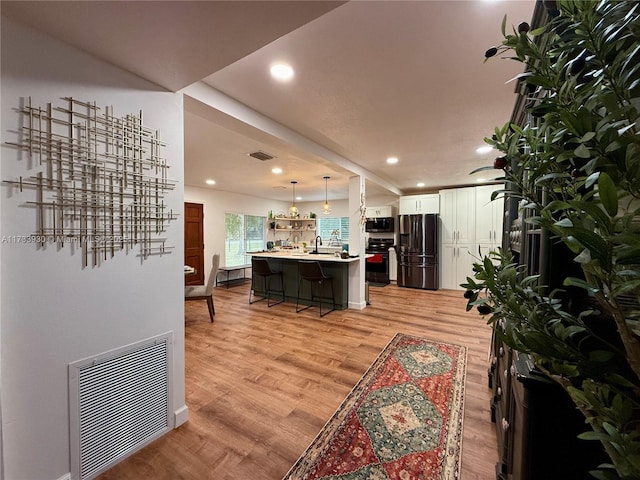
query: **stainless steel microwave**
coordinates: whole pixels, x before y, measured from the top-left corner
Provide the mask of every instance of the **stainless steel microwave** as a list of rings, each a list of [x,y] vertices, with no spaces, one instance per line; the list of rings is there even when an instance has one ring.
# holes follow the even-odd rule
[[[394,217],[381,217],[377,218],[366,218],[365,231],[368,232],[394,232]]]

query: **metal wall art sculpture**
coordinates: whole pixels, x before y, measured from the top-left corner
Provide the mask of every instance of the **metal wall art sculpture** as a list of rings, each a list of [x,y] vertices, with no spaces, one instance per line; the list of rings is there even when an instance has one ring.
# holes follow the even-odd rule
[[[138,245],[140,257],[144,260],[150,255],[169,253],[173,247],[166,244],[167,239],[163,235],[168,223],[177,217],[165,204],[164,195],[175,187],[176,182],[169,180],[167,175],[169,167],[161,149],[167,145],[161,141],[159,131],[144,127],[142,111],[138,115],[114,116],[113,107],[105,107],[103,114],[95,103],[82,102],[69,97],[62,98],[67,106],[54,106],[49,102],[45,108],[33,106],[30,96],[26,105],[18,110],[22,117],[20,140],[16,143],[6,143],[27,153],[36,162],[44,168],[35,175],[15,180],[3,180],[21,191],[26,188],[35,190],[35,200],[26,202],[36,210],[35,234],[15,237],[15,241],[35,243],[43,248],[48,244],[57,244],[59,249],[69,244],[80,246],[83,266],[98,266],[101,261],[113,257],[117,251],[128,251]],[[2,239],[10,242],[12,237]]]

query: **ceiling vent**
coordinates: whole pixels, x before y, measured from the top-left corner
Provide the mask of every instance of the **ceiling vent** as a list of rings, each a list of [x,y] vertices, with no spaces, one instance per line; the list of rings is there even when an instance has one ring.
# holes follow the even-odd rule
[[[248,154],[249,156],[257,159],[263,161],[269,160],[274,158],[275,157],[267,153],[261,151],[257,151]]]

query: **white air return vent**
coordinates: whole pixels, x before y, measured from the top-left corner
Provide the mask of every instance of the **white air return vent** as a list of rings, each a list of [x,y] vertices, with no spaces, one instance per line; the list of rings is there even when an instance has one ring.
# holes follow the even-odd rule
[[[261,151],[258,151],[250,153],[248,155],[259,160],[264,161],[269,160],[275,158],[275,157],[265,152]]]
[[[162,435],[173,427],[171,358],[172,354],[172,334],[169,333],[69,364],[71,473],[73,480],[92,479],[116,463]]]

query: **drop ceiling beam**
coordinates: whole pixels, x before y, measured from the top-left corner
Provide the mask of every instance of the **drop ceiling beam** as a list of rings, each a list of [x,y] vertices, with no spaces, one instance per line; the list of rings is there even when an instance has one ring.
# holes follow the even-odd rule
[[[288,127],[256,111],[202,82],[197,82],[185,88],[180,92],[230,117],[309,153],[314,156],[326,159],[332,163],[384,188],[396,195],[401,196],[402,192],[398,187],[387,180],[378,176],[354,162],[307,138]]]

